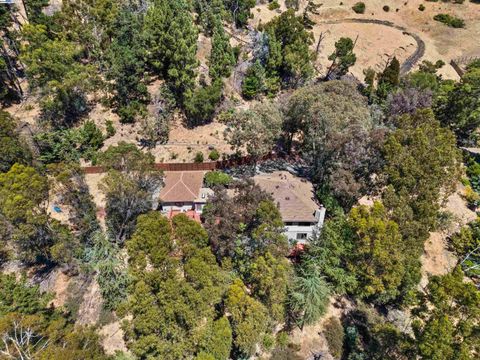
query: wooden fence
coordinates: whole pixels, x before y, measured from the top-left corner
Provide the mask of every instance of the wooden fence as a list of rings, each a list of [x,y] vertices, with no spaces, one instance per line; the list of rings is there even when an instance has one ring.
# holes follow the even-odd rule
[[[223,169],[264,162],[264,161],[277,159],[283,157],[275,153],[272,153],[256,159],[252,157],[248,156],[210,162],[196,163],[156,163],[154,168],[164,171],[210,171],[219,169]],[[97,174],[105,172],[105,169],[101,166],[87,166],[82,168],[86,174]]]

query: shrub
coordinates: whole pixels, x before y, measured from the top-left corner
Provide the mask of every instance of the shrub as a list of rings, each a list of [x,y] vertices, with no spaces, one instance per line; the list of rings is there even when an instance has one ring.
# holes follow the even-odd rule
[[[222,97],[222,85],[221,81],[215,81],[212,85],[198,88],[192,93],[187,96],[184,103],[185,113],[187,117],[188,126],[194,126],[206,124],[211,120],[215,112],[216,108]]]
[[[81,155],[86,159],[91,160],[95,154],[103,145],[105,138],[100,130],[93,121],[87,121],[81,129],[79,130],[80,144],[79,150]]]
[[[204,160],[204,156],[202,152],[197,152],[194,158],[194,162],[197,163],[202,163]]]
[[[218,185],[225,186],[231,183],[232,179],[230,175],[227,174],[220,171],[211,171],[206,174],[204,180],[205,178],[205,184],[209,187],[213,187]]]
[[[470,207],[475,208],[479,205],[480,201],[480,195],[476,192],[473,190],[471,186],[466,186],[465,190],[464,197]]]
[[[353,11],[358,14],[363,14],[365,11],[365,7],[366,9],[365,3],[361,2],[357,2],[352,8]]]
[[[294,9],[296,12],[299,8],[299,0],[285,0],[285,4],[288,10],[289,9]]]
[[[258,60],[248,68],[244,79],[242,85],[242,94],[244,98],[248,99],[252,99],[265,90],[265,70]]]
[[[140,101],[133,100],[135,101],[131,101],[128,105],[122,106],[118,108],[117,112],[120,118],[120,122],[123,124],[132,123],[134,123],[137,117],[145,115],[146,110],[145,105],[139,102]]]
[[[239,45],[232,47],[233,57],[234,55],[235,61],[235,62],[239,62],[238,61],[241,53],[242,47]]]
[[[479,235],[477,230],[479,224],[477,220],[466,226],[461,228],[459,232],[451,236],[449,240],[450,246],[459,256],[463,256],[480,245],[480,238],[477,236]]]
[[[388,5],[384,5],[383,8],[383,9],[385,12],[389,12],[390,11],[390,7]]]
[[[113,125],[113,121],[111,120],[107,120],[106,123],[106,130],[107,134],[106,137],[109,138],[115,135],[116,134],[116,130],[114,126]]]
[[[331,355],[337,359],[341,358],[343,350],[344,334],[344,330],[342,325],[338,319],[333,317],[330,317],[325,324],[325,328],[323,332],[327,341],[328,345]]]
[[[275,339],[272,335],[268,334],[266,334],[263,338],[262,342],[263,348],[264,349],[268,351],[272,349],[275,344]]]
[[[420,4],[418,8],[420,11],[424,11],[425,10],[425,6],[422,4]]]
[[[215,149],[213,149],[209,154],[209,156],[208,156],[210,160],[215,161],[219,159],[220,157],[220,156],[219,152]]]
[[[277,9],[281,7],[280,6],[277,0],[273,0],[273,1],[269,3],[268,8],[269,10],[273,10],[272,11]]]
[[[465,24],[464,20],[450,15],[448,14],[436,14],[433,19],[437,21],[441,22],[450,27],[457,28],[462,28],[466,25]]]

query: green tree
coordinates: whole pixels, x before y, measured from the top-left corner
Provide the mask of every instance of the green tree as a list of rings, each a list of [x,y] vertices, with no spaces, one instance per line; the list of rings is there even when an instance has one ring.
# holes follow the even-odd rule
[[[314,73],[313,62],[315,58],[315,53],[309,48],[313,43],[313,35],[305,29],[302,17],[296,17],[294,9],[289,9],[265,25],[265,30],[269,38],[269,50],[264,60],[269,76],[274,76],[277,74],[282,78],[285,84],[293,86],[297,86],[312,77]]]
[[[217,188],[214,195],[210,197],[202,215],[205,220],[205,227],[208,233],[210,242],[218,261],[223,264],[223,260],[236,262],[238,257],[241,263],[247,251],[252,256],[259,248],[262,254],[266,249],[276,254],[283,253],[281,249],[285,249],[285,238],[283,234],[283,228],[280,229],[277,225],[281,220],[277,209],[273,210],[276,206],[266,205],[265,201],[272,201],[271,197],[251,180],[233,183],[228,187],[235,190],[235,196],[229,196],[225,189]],[[252,235],[263,221],[265,223],[257,237],[260,241],[256,241]],[[274,242],[265,236],[269,231],[273,237]],[[264,209],[258,212],[260,203],[263,203]]]
[[[287,102],[285,109],[285,117],[283,128],[285,132],[287,148],[291,148],[294,138],[299,139],[298,147],[302,152],[302,157],[311,166],[313,179],[321,188],[329,189],[344,207],[349,208],[365,193],[369,192],[375,185],[370,175],[378,171],[381,166],[380,150],[383,142],[383,130],[376,128],[367,105],[367,99],[359,93],[355,85],[344,81],[336,80],[302,88],[294,92]]]
[[[430,110],[420,110],[412,115],[406,115],[398,119],[397,123],[398,129],[389,136],[384,147],[385,164],[384,173],[387,177],[387,182],[390,186],[385,196],[393,201],[394,193],[397,197],[405,198],[413,212],[413,219],[421,221],[423,226],[422,234],[431,229],[435,222],[440,200],[449,194],[454,190],[454,185],[460,174],[460,162],[459,152],[455,145],[455,138],[451,131],[441,127],[440,123],[436,120]],[[404,226],[405,220],[404,216],[399,213],[397,218],[404,234],[408,231]]]
[[[480,341],[478,324],[480,319],[480,293],[474,284],[463,281],[464,273],[457,267],[451,273],[441,276],[433,276],[430,280],[425,293],[420,295],[420,302],[413,325],[414,331],[414,339],[411,344],[418,359],[475,359],[480,353]]]
[[[49,39],[45,25],[25,25],[22,30],[22,36],[25,41],[22,50],[21,61],[25,64],[30,87],[40,90],[42,114],[43,118],[56,127],[63,127],[70,126],[88,111],[87,93],[95,88],[97,82],[93,65],[81,63],[83,47],[64,39]]]
[[[238,113],[234,122],[230,123],[224,134],[232,149],[239,153],[245,148],[247,154],[257,159],[269,153],[274,147],[280,136],[282,123],[282,116],[276,105],[271,102],[267,102],[254,105],[251,109],[242,111]]]
[[[218,19],[213,30],[212,47],[209,59],[209,74],[213,81],[221,78],[230,76],[232,67],[235,63],[235,59],[228,35],[226,34],[220,19]]]
[[[16,35],[14,30],[13,32],[13,21],[18,14],[15,5],[11,4],[4,4],[4,6],[0,7],[0,28],[2,35],[0,38],[0,102],[7,104],[13,101],[19,101],[24,94],[19,81],[18,75],[21,70],[21,65],[19,61],[19,53],[16,42]]]
[[[356,275],[347,269],[347,261],[353,251],[354,244],[353,241],[354,236],[353,230],[348,222],[347,217],[342,214],[326,221],[320,233],[315,235],[310,241],[308,251],[306,255],[306,261],[312,262],[318,267],[320,272],[332,286],[332,290],[337,294],[341,295],[352,291],[356,286]]]
[[[225,316],[211,323],[210,324],[210,329],[206,333],[205,337],[201,342],[201,347],[206,354],[210,354],[214,360],[223,360],[229,358],[231,350],[232,344],[232,330],[228,320]]]
[[[49,1],[47,0],[25,0],[24,3],[25,8],[29,22],[36,24],[43,23],[45,20],[46,16],[43,12],[43,9],[49,5]]]
[[[215,320],[219,306],[225,291],[226,279],[207,244],[207,235],[200,225],[183,215],[173,218],[173,228],[168,220],[157,212],[152,212],[139,216],[135,231],[130,240],[126,242],[129,258],[129,269],[133,277],[133,282],[129,289],[128,304],[126,308],[132,316],[132,320],[128,321],[125,328],[129,340],[127,344],[133,354],[140,358],[149,358],[176,359],[190,357],[203,351],[214,357],[229,352],[229,332],[224,323]]]
[[[119,249],[116,244],[111,242],[100,232],[96,232],[92,237],[92,247],[87,255],[90,263],[97,273],[97,280],[102,295],[104,308],[110,310],[116,310],[119,305],[124,302],[127,294],[127,287],[129,283],[129,278],[126,270],[125,261],[122,257]]]
[[[387,95],[393,91],[394,89],[398,87],[400,80],[400,64],[397,58],[393,57],[387,64],[383,72],[378,75],[377,96],[381,99],[386,99]]]
[[[312,0],[308,0],[303,13],[303,22],[305,27],[310,29],[314,28],[312,27],[317,23],[310,18],[309,14],[319,15],[320,14],[318,10],[318,8],[322,6],[321,4],[315,4]]]
[[[144,33],[149,50],[147,55],[150,66],[156,73],[163,76],[171,90],[181,105],[185,99],[194,89],[198,62],[196,58],[198,31],[191,16],[189,2],[182,0],[173,2],[166,0],[157,0],[147,11],[145,18]]]
[[[167,262],[169,254],[173,251],[173,241],[170,230],[168,220],[158,212],[149,212],[138,217],[135,231],[131,238],[126,242],[128,253],[135,256],[129,257],[129,271],[135,275],[140,274],[146,270],[148,263],[155,267],[161,267]]]
[[[475,131],[480,124],[480,66],[476,67],[471,67],[462,77],[461,81],[451,86],[447,86],[443,87],[446,91],[438,97],[437,103],[434,108],[436,116],[444,126],[448,126],[457,136],[460,143],[467,143],[473,140]]]
[[[353,208],[349,215],[349,222],[355,234],[353,251],[348,260],[348,269],[355,274],[358,280],[358,286],[356,291],[360,297],[369,299],[379,303],[384,303],[394,300],[399,294],[399,289],[405,272],[404,259],[405,248],[399,228],[397,223],[389,219],[385,207],[379,202],[375,202],[371,209],[361,206]]]
[[[252,99],[256,97],[263,92],[266,88],[265,81],[265,69],[261,64],[259,60],[257,60],[248,68],[244,79],[242,83],[242,95],[247,99]]]
[[[106,197],[106,211],[107,215],[106,220],[108,230],[112,239],[121,245],[130,236],[134,228],[136,217],[140,214],[152,209],[153,194],[158,190],[162,183],[161,178],[161,173],[155,169],[153,156],[142,152],[135,145],[120,142],[118,146],[111,146],[103,153],[99,155],[99,162],[108,172],[101,184],[101,189]]]
[[[289,290],[288,303],[291,317],[302,330],[305,325],[309,325],[314,323],[319,320],[322,315],[326,312],[330,296],[330,287],[321,274],[318,267],[314,263],[306,262],[296,267],[296,272],[291,282],[291,286]]]
[[[0,334],[3,340],[0,349],[2,357],[14,359],[36,359],[43,360],[60,358],[73,359],[107,360],[108,358],[104,353],[99,341],[99,337],[92,329],[77,327],[61,312],[47,305],[51,299],[50,294],[40,292],[38,286],[29,287],[23,277],[20,281],[15,280],[15,275],[0,275]]]
[[[328,58],[332,63],[329,68],[325,77],[327,79],[335,78],[339,78],[347,74],[350,67],[354,65],[356,61],[356,56],[353,51],[355,45],[352,39],[341,37],[335,44],[335,50]]]
[[[8,238],[12,243],[20,259],[28,263],[43,262],[69,262],[74,254],[76,246],[75,240],[69,230],[57,221],[50,219],[46,211],[46,205],[48,197],[48,187],[47,178],[38,173],[34,168],[16,164],[6,173],[0,174],[0,214],[7,226],[8,232]]]
[[[256,5],[256,0],[224,0],[225,6],[231,12],[234,24],[238,27],[242,27],[246,25],[251,15],[249,10]]]
[[[207,35],[211,35],[216,27],[220,23],[224,20],[229,20],[229,15],[230,15],[225,7],[225,2],[222,0],[194,0],[193,5],[195,10],[198,14],[198,21],[201,25]]]
[[[455,184],[459,177],[461,162],[453,133],[448,129],[442,128],[430,110],[419,110],[413,115],[406,115],[397,119],[396,123],[399,128],[390,135],[385,144],[383,152],[385,163],[383,171],[386,180],[387,186],[383,194],[383,202],[385,206],[391,213],[391,218],[399,225],[406,249],[408,249],[406,264],[407,269],[404,278],[402,288],[403,295],[415,287],[420,279],[420,267],[419,258],[423,250],[423,244],[436,223],[441,200],[453,192]]]
[[[24,147],[23,142],[16,128],[16,121],[10,114],[4,111],[0,111],[0,172],[7,172],[14,163],[28,163],[30,159],[29,151]]]
[[[231,321],[234,337],[234,346],[242,353],[248,356],[253,355],[256,346],[267,330],[267,323],[268,319],[267,310],[261,303],[249,296],[244,285],[240,279],[236,279],[230,287],[227,293],[225,304],[227,310],[231,315]]]
[[[145,111],[145,106],[150,99],[144,80],[145,78],[145,49],[142,35],[140,31],[141,24],[139,15],[127,8],[123,8],[119,13],[115,22],[116,29],[112,43],[106,55],[109,64],[109,68],[106,74],[108,80],[110,80],[110,89],[114,96],[112,100],[116,111],[120,117],[121,122],[126,123],[130,123],[134,122],[137,115],[143,115]]]
[[[272,319],[280,323],[284,321],[286,313],[287,289],[289,282],[290,270],[290,266],[287,260],[281,257],[276,258],[268,252],[265,255],[257,257],[251,264],[248,271],[247,282],[252,290],[252,295],[264,304],[268,310]]]
[[[221,186],[225,186],[231,183],[233,181],[232,180],[231,176],[225,173],[218,171],[212,171],[205,174],[205,179],[204,177],[205,184],[209,187]]]
[[[211,121],[214,115],[217,106],[222,98],[222,91],[223,85],[221,81],[217,80],[211,85],[197,88],[192,92],[186,95],[184,103],[185,113],[187,117],[187,122],[189,126],[194,126],[203,125]]]

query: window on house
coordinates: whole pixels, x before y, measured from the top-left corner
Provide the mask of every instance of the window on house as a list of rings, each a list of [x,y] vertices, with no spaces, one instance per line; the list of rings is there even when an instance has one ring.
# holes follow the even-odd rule
[[[297,233],[296,239],[299,240],[306,240],[308,235],[307,233]]]

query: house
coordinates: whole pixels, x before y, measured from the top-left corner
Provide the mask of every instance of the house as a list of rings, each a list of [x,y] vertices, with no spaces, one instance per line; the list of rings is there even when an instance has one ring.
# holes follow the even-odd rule
[[[179,213],[184,213],[191,218],[199,222],[201,214],[209,196],[214,193],[211,189],[203,187],[203,180],[205,173],[204,171],[166,171],[164,174],[164,185],[159,194],[160,211],[170,218]]]
[[[265,191],[271,195],[278,206],[285,226],[285,233],[290,241],[301,244],[306,243],[307,239],[311,237],[315,231],[319,231],[323,225],[325,217],[325,208],[315,202],[313,187],[311,183],[284,171],[277,171],[270,174],[264,174],[255,176],[254,181]]]

